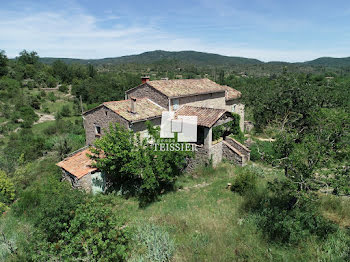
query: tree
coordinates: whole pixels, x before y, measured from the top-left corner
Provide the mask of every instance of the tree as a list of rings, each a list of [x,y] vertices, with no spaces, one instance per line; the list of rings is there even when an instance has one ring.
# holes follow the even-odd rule
[[[37,53],[38,52],[33,51],[29,53],[28,51],[24,50],[18,54],[21,55],[17,58],[18,62],[24,65],[28,65],[28,64],[32,65],[36,65],[39,61],[39,57]]]
[[[320,109],[316,111],[305,120],[306,125],[299,128],[302,131],[290,130],[285,130],[280,133],[275,143],[275,149],[280,157],[279,164],[285,171],[285,175],[290,178],[299,185],[299,190],[306,190],[310,189],[310,185],[315,179],[315,171],[320,168],[329,167],[330,163],[348,161],[348,156],[350,151],[349,144],[350,139],[349,135],[350,125],[349,127],[350,120],[348,114],[342,110],[328,109]]]
[[[61,60],[55,60],[52,65],[52,68],[55,76],[59,78],[62,82],[67,83],[71,83],[73,78],[72,71],[70,67],[65,63]]]
[[[89,64],[88,67],[88,73],[91,78],[95,77],[97,72],[96,71],[93,65],[91,64]]]
[[[6,75],[8,73],[8,69],[7,67],[8,63],[8,59],[3,50],[0,50],[0,77]]]
[[[190,157],[191,153],[184,151],[163,151],[157,150],[145,139],[141,140],[139,136],[130,131],[126,130],[118,124],[114,126],[110,126],[109,132],[100,139],[95,142],[95,148],[91,149],[92,153],[91,158],[96,161],[95,166],[107,175],[112,182],[115,190],[120,190],[127,195],[135,195],[139,197],[141,204],[144,204],[156,200],[158,195],[163,191],[172,189],[177,178],[180,174],[186,163],[186,157]],[[160,141],[163,143],[170,143],[169,141],[161,140],[159,136],[159,128],[153,128],[148,122],[148,131],[151,141]]]

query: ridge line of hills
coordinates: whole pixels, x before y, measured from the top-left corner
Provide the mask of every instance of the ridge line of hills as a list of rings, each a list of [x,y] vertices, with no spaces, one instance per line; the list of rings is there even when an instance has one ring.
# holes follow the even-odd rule
[[[129,55],[125,56],[96,59],[61,58],[45,57],[40,58],[41,62],[49,64],[58,59],[59,59],[69,64],[74,63],[89,64],[100,65],[109,64],[113,65],[134,63],[139,64],[150,64],[160,62],[169,62],[169,61],[186,63],[201,66],[217,66],[252,65],[275,64],[286,65],[293,64],[313,66],[344,67],[350,66],[350,57],[343,58],[321,57],[310,61],[293,63],[280,61],[275,61],[265,62],[252,58],[230,56],[226,56],[217,54],[193,51],[177,51],[175,52],[159,50],[155,50],[135,55]]]

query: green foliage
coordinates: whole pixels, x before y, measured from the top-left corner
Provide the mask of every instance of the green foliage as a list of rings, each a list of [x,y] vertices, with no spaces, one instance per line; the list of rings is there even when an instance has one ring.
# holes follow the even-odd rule
[[[111,207],[102,202],[93,199],[84,204],[81,205],[76,209],[74,217],[70,222],[70,228],[65,232],[63,232],[63,237],[59,244],[61,245],[62,251],[61,255],[64,260],[73,258],[80,259],[86,259],[89,261],[125,261],[127,254],[130,237],[129,231],[124,219],[116,215],[113,211]]]
[[[116,190],[121,190],[122,193],[128,195],[137,195],[143,204],[156,200],[158,195],[165,190],[172,190],[177,177],[179,176],[186,163],[186,159],[191,153],[184,151],[163,151],[157,150],[145,139],[141,140],[139,135],[135,135],[132,131],[128,131],[116,124],[115,126],[110,126],[110,130],[100,139],[95,142],[95,148],[92,148],[92,157],[96,162],[96,167],[107,174],[110,178]],[[151,141],[160,141],[164,143],[169,143],[169,141],[161,140],[159,136],[159,128],[152,128],[148,122],[148,130]]]
[[[345,231],[345,232],[342,230],[338,230],[338,231],[330,235],[329,236],[324,243],[320,246],[321,250],[320,254],[319,255],[319,261],[325,262],[332,261],[349,261],[350,259],[350,238],[349,234]]]
[[[57,98],[56,97],[54,93],[53,92],[49,92],[48,97],[48,98],[51,102],[55,102]]]
[[[23,50],[19,55],[21,56],[17,57],[18,62],[24,65],[33,65],[37,64],[39,60],[39,57],[37,53],[38,52],[32,51],[29,54],[29,52],[25,50]]]
[[[17,216],[22,216],[32,222],[35,227],[45,232],[45,239],[50,242],[55,242],[59,240],[62,232],[68,230],[70,223],[74,216],[76,207],[83,202],[83,193],[77,190],[72,189],[68,183],[62,183],[56,178],[50,178],[45,181],[36,183],[20,194],[19,199],[13,207],[13,210]]]
[[[90,104],[93,103],[100,103],[106,101],[122,100],[125,96],[125,91],[140,84],[139,75],[135,74],[127,73],[120,73],[116,74],[97,74],[94,78],[89,78],[80,82],[73,84],[72,89],[72,93],[77,97],[82,97],[82,100]]]
[[[71,114],[71,110],[69,106],[70,105],[63,105],[60,111],[61,116],[65,117],[69,117]]]
[[[257,189],[257,178],[256,173],[247,171],[248,172],[244,172],[240,173],[235,177],[231,187],[231,190],[240,194],[243,195],[251,193],[254,193]]]
[[[15,198],[15,190],[14,185],[10,178],[8,177],[4,171],[0,170],[0,204],[3,205],[2,209],[0,206],[0,212],[2,212],[4,211],[4,205],[7,205],[13,202]]]
[[[153,224],[147,224],[143,223],[138,226],[133,240],[137,243],[137,249],[140,250],[146,249],[145,254],[141,254],[137,257],[133,256],[132,261],[147,261],[164,262],[171,261],[175,250],[175,245],[173,241],[170,237],[168,233],[163,228]]]
[[[240,135],[241,133],[239,124],[240,120],[240,116],[238,114],[232,113],[231,113],[233,120],[221,125],[213,127],[212,130],[212,134],[213,140],[217,140],[221,137],[232,134],[235,135]]]
[[[274,161],[275,160],[279,158],[279,156],[276,152],[274,148],[274,144],[273,142],[263,141],[255,141],[250,148],[251,152],[250,153],[250,159],[253,161],[260,161],[260,160],[270,164],[275,164]]]
[[[16,133],[12,133],[9,137],[9,141],[3,150],[4,152],[3,157],[5,161],[2,164],[0,161],[1,168],[7,171],[12,172],[16,166],[20,163],[31,161],[36,159],[43,155],[44,149],[44,137],[35,135],[29,130],[21,130]]]
[[[52,69],[55,77],[59,78],[63,83],[71,83],[73,78],[73,76],[72,72],[70,68],[67,64],[60,60],[56,60],[52,65]]]
[[[8,72],[7,63],[8,65],[8,59],[3,50],[0,50],[0,77],[1,77],[7,74]]]
[[[337,230],[337,226],[322,216],[319,211],[319,201],[310,195],[297,191],[297,186],[289,180],[280,181],[276,180],[268,184],[267,192],[263,194],[253,195],[248,193],[244,196],[247,198],[256,197],[255,201],[251,201],[244,202],[249,204],[248,208],[254,215],[257,224],[268,238],[270,240],[286,244],[297,244],[309,237],[316,236],[321,239],[327,238],[329,234],[333,233]]]

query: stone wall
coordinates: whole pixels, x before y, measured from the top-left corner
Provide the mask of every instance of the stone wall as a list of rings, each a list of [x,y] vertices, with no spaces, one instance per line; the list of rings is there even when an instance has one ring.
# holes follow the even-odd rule
[[[148,132],[146,124],[146,121],[141,121],[143,122],[138,122],[134,123],[131,125],[131,129],[136,133],[137,132],[141,133],[140,134],[141,139],[149,137],[148,136]],[[150,121],[153,126],[160,126],[161,124],[161,117],[156,118],[151,120]]]
[[[146,97],[168,110],[168,105],[169,101],[167,97],[168,96],[166,96],[155,89],[146,84],[143,84],[133,89],[126,93],[129,99],[131,97],[141,98]]]
[[[218,165],[222,160],[223,150],[222,143],[223,145],[222,140],[211,147],[209,151],[209,155],[212,160],[212,163],[214,167]]]
[[[242,166],[243,164],[242,159],[242,155],[237,151],[233,150],[231,146],[225,141],[222,141],[222,158],[226,159],[230,161],[232,161],[236,164]]]
[[[73,189],[79,189],[83,190],[88,193],[92,192],[91,191],[92,186],[91,181],[91,173],[88,174],[79,179],[67,171],[66,172],[63,168],[62,170],[62,181],[68,181],[71,185]]]
[[[236,140],[230,137],[226,137],[225,140],[228,143],[238,150],[240,152],[245,155],[250,155],[250,150],[245,146],[240,143]]]
[[[202,146],[196,146],[197,150],[195,153],[195,156],[192,158],[188,159],[187,165],[184,171],[187,172],[192,172],[198,167],[202,165],[208,165],[210,161],[209,156],[209,149],[206,148]]]
[[[197,95],[193,96],[183,97],[178,98],[179,100],[179,106],[186,105],[201,107],[215,108],[220,109],[225,109],[225,93],[224,91],[222,92],[218,92],[214,93]]]
[[[111,110],[104,106],[100,106],[84,114],[84,125],[86,136],[86,144],[88,145],[92,145],[95,140],[100,137],[100,136],[96,134],[95,128],[95,124],[101,127],[101,136],[103,136],[105,132],[105,130],[109,130],[109,127],[110,123],[118,123],[122,126],[126,128],[130,127],[129,126],[128,121],[123,118]]]

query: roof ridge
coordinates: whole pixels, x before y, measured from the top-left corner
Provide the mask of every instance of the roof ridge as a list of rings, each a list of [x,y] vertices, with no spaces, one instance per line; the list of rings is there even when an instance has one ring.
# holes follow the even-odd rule
[[[121,100],[109,101],[103,102],[103,104],[108,103],[116,103],[129,101],[132,99],[123,99],[125,100]],[[148,97],[144,97],[140,98],[136,98],[136,100],[142,100],[147,98]]]

